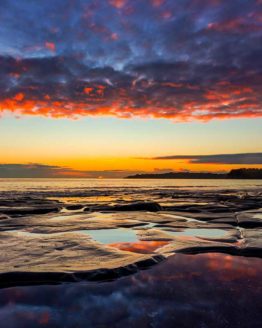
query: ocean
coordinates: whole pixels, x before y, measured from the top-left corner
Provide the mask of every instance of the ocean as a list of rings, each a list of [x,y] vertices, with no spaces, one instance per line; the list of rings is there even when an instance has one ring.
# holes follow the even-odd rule
[[[165,188],[174,189],[178,188],[181,189],[189,189],[196,190],[200,188],[205,189],[233,189],[237,190],[262,188],[262,180],[234,180],[220,179],[222,180],[214,179],[205,179],[201,180],[197,179],[143,179],[89,179],[55,179],[57,178],[49,179],[30,178],[18,179],[2,179],[0,181],[0,191],[44,191],[81,190],[94,189],[131,188],[135,189],[139,188],[148,189],[167,189]]]

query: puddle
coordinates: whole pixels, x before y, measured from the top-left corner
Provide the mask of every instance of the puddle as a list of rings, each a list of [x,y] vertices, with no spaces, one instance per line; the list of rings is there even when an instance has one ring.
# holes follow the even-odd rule
[[[75,209],[68,209],[65,207],[62,208],[60,212],[61,213],[67,214],[74,213],[80,213],[84,212],[84,211],[86,208],[86,206],[81,207],[83,208]]]
[[[120,228],[118,229],[112,229],[90,230],[82,230],[72,231],[72,233],[80,233],[85,234],[89,236],[93,239],[103,244],[114,244],[118,245],[127,243],[127,244],[132,243],[139,242],[139,241],[136,234],[134,230],[125,228]],[[33,237],[34,236],[45,236],[48,234],[39,233],[35,233],[30,231],[20,230],[11,230],[10,233],[16,232],[18,235],[23,236]],[[62,233],[60,233],[52,233],[52,235],[58,235]]]
[[[174,231],[165,229],[161,229],[172,235],[179,236],[187,236],[207,238],[219,238],[224,237],[226,236],[228,232],[224,230],[218,229],[186,229],[183,231]]]
[[[168,241],[139,241],[135,232],[130,229],[121,228],[119,229],[114,229],[92,230],[82,230],[77,232],[88,234],[87,235],[91,236],[95,240],[99,242],[118,249],[120,250],[143,254],[152,253],[157,249],[166,245],[170,242]],[[149,225],[153,225],[153,223],[149,223]]]
[[[97,283],[80,282],[51,285],[23,286],[0,289],[1,307],[0,320],[5,323],[3,327],[109,327],[210,327],[214,328],[229,327],[261,327],[262,315],[261,309],[262,275],[262,260],[257,258],[247,258],[222,254],[210,254],[189,255],[177,254],[146,270],[142,270],[134,275],[124,277],[120,279]]]
[[[130,229],[121,228],[119,229],[113,229],[93,230],[82,230],[76,231],[82,233],[89,235],[92,239],[104,244],[119,243],[132,243],[138,241],[137,235],[134,231]]]

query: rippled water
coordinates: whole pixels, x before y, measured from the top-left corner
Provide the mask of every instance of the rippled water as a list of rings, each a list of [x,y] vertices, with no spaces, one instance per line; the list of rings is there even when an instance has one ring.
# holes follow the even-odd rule
[[[223,180],[225,179],[218,180],[206,179],[202,180],[198,179],[146,179],[90,179],[0,179],[0,191],[37,191],[52,190],[56,191],[67,190],[102,189],[109,188],[181,188],[196,189],[200,188],[207,189],[247,189],[261,187],[262,189],[262,180]]]

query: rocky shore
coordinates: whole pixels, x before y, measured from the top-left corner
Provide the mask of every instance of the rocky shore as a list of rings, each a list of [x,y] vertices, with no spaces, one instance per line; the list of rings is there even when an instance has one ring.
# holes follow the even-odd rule
[[[127,188],[87,190],[23,192],[11,192],[5,191],[0,193],[0,267],[1,287],[24,284],[58,283],[67,281],[96,280],[109,280],[133,273],[157,263],[176,253],[192,254],[207,253],[222,253],[252,257],[262,257],[262,192],[259,188],[247,190],[182,190],[171,188],[144,188],[139,189]]]

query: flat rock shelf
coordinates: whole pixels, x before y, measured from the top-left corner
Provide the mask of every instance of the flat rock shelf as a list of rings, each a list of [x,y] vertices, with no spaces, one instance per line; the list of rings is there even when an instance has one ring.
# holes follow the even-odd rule
[[[57,283],[67,281],[96,280],[110,280],[145,269],[166,259],[174,254],[224,253],[234,255],[260,258],[262,254],[262,188],[238,189],[209,189],[150,188],[121,188],[55,190],[51,189],[37,190],[0,191],[0,265],[1,287],[23,284]]]

